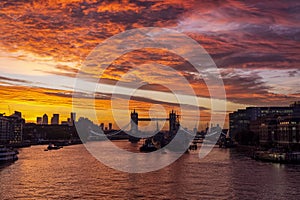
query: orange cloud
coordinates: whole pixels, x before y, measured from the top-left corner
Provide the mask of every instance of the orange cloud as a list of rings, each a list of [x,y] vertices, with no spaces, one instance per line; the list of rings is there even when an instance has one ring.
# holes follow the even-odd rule
[[[281,2],[262,2],[258,4],[254,2],[222,1],[183,1],[177,0],[155,1],[117,1],[73,0],[20,1],[12,3],[5,0],[0,2],[0,50],[6,53],[1,56],[0,70],[10,74],[10,79],[1,74],[0,80],[2,108],[6,110],[7,104],[22,108],[27,112],[31,110],[40,115],[43,109],[51,111],[57,106],[64,112],[69,112],[71,104],[70,91],[56,90],[57,85],[50,85],[51,89],[29,87],[31,80],[21,80],[20,76],[29,74],[37,76],[48,74],[56,75],[59,79],[70,78],[75,78],[82,62],[85,58],[99,43],[112,36],[132,28],[157,26],[162,27],[168,27],[186,33],[204,47],[212,57],[221,71],[229,101],[246,104],[266,105],[270,103],[280,105],[286,102],[299,99],[299,84],[295,81],[299,72],[299,14],[297,1]],[[209,97],[208,89],[205,83],[188,62],[176,55],[164,50],[152,49],[142,49],[124,55],[114,61],[105,72],[100,82],[113,85],[125,74],[136,67],[136,77],[141,77],[146,73],[137,67],[144,64],[155,63],[168,66],[178,71],[190,84],[199,97]],[[150,83],[142,89],[150,91],[166,91],[158,84],[151,83],[158,77],[153,75],[142,81]],[[161,85],[168,80],[178,85],[178,89],[183,87],[175,76],[171,77],[171,73],[161,70],[155,70],[155,73],[164,75],[167,79],[159,80]],[[98,108],[103,110],[111,108],[108,99],[96,99]],[[141,100],[131,104],[148,109],[152,101],[144,99],[144,105]],[[265,77],[266,70],[278,70],[273,77]],[[186,53],[191,50],[183,46],[181,52]],[[94,71],[87,71],[86,76],[93,76]],[[181,46],[173,37],[169,40]],[[12,58],[20,62],[12,62]],[[282,87],[288,89],[283,91]]]

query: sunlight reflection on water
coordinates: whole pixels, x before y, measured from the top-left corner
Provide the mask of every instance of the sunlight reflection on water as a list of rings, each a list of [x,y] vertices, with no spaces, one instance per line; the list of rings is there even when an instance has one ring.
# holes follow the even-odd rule
[[[117,171],[107,167],[99,162],[87,152],[83,145],[67,146],[57,151],[43,151],[45,146],[35,146],[20,150],[19,160],[12,164],[0,167],[0,199],[43,199],[47,198],[54,199],[72,199],[76,198],[83,199],[160,199],[298,199],[300,194],[300,167],[295,165],[285,165],[257,162],[238,153],[233,149],[223,149],[215,148],[205,159],[199,160],[197,152],[185,153],[181,158],[171,165],[158,171],[142,174],[130,174]],[[118,146],[135,151],[139,147],[128,142],[115,141]]]

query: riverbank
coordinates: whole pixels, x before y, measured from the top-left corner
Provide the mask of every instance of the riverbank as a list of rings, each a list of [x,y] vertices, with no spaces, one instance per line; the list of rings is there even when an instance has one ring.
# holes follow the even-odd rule
[[[277,149],[276,148],[267,150],[263,150],[258,147],[253,146],[239,145],[237,147],[237,151],[238,151],[249,157],[258,161],[269,162],[287,164],[291,163],[294,164],[300,164],[300,152],[294,152],[296,151],[288,152],[284,152]]]
[[[2,144],[5,146],[9,148],[16,148],[14,149],[24,148],[37,145],[41,145],[54,144],[60,146],[67,146],[79,144],[82,144],[82,142],[79,138],[78,140],[45,140],[34,142],[28,141],[20,143],[10,144]]]

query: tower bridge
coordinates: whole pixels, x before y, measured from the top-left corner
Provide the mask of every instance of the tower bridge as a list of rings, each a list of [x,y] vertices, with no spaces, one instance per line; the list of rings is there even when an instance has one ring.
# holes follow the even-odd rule
[[[130,116],[131,118],[130,122],[119,130],[107,133],[98,133],[97,131],[91,130],[89,131],[92,136],[104,137],[113,138],[111,137],[115,138],[122,137],[118,134],[121,134],[123,139],[124,132],[125,134],[124,130],[130,127],[129,132],[130,130],[131,134],[127,134],[129,138],[129,141],[133,143],[137,142],[141,139],[140,137],[142,132],[138,129],[139,122],[146,121],[168,121],[169,123],[169,128],[168,132],[158,132],[161,134],[167,134],[164,136],[166,136],[170,139],[171,139],[176,135],[179,130],[186,132],[187,132],[187,130],[183,130],[180,126],[179,115],[173,110],[169,112],[169,117],[167,118],[151,118],[139,117],[138,111],[137,113],[135,109],[131,112]],[[158,126],[157,129],[158,131]]]
[[[172,134],[176,134],[180,126],[179,117],[179,116],[173,109],[169,114],[169,118],[139,118],[138,114],[135,109],[133,110],[135,111],[131,112],[131,121],[130,123],[131,127],[130,131],[135,134],[139,132],[138,127],[139,121],[169,121],[169,133]],[[137,138],[132,136],[131,135],[129,139],[131,142],[135,142],[139,141],[139,138]]]

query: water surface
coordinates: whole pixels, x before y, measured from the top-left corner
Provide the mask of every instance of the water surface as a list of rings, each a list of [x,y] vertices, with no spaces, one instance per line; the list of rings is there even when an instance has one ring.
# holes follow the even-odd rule
[[[29,148],[20,149],[19,160],[10,165],[0,167],[0,199],[99,199],[220,199],[300,199],[300,165],[287,165],[258,162],[247,157],[233,149],[222,149],[216,148],[204,159],[200,160],[196,151],[185,155],[171,165],[158,171],[141,174],[130,174],[117,171],[102,164],[89,154],[83,145],[67,146],[57,151],[44,151],[45,146],[33,146]],[[138,146],[124,141],[117,141],[116,144],[126,149],[137,150]]]

